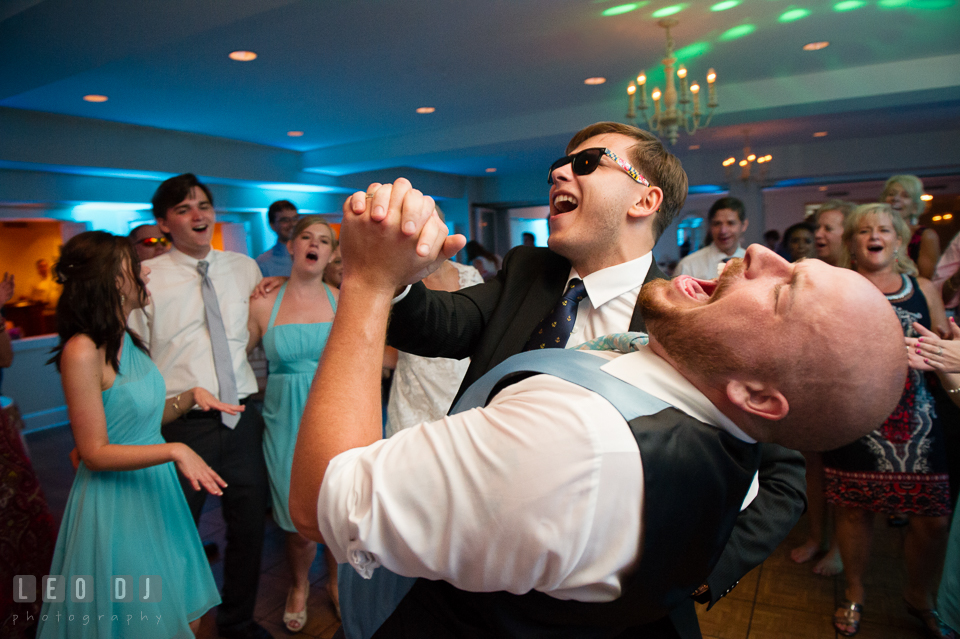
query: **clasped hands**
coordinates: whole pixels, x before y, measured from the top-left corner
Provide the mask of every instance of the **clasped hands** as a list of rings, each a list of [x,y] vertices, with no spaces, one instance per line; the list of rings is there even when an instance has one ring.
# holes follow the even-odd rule
[[[371,184],[366,191],[354,193],[344,202],[340,241],[343,262],[344,282],[357,282],[367,286],[390,291],[391,296],[404,287],[419,281],[433,272],[445,261],[462,249],[467,240],[461,235],[448,235],[448,229],[437,213],[434,199],[415,189],[407,179],[400,178],[392,184]]]
[[[915,322],[913,326],[919,337],[905,337],[910,367],[920,370],[948,373],[960,373],[960,328],[951,316],[949,322],[951,334],[949,339],[943,339],[938,335]]]

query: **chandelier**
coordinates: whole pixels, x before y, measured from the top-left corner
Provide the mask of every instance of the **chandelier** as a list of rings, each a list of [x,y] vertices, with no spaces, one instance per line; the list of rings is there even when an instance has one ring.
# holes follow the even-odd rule
[[[759,167],[757,179],[763,181],[766,177],[767,170],[772,159],[771,155],[758,156],[751,151],[749,136],[749,130],[744,130],[744,135],[745,145],[743,151],[743,157],[738,163],[735,157],[730,157],[722,162],[722,166],[725,167],[728,181],[732,178],[733,169],[733,165],[736,164],[741,168],[740,179],[747,182],[751,176],[751,167],[755,162]]]
[[[651,95],[654,107],[652,116],[648,114],[649,105],[647,101],[646,74],[643,70],[627,88],[629,104],[626,117],[635,124],[638,109],[650,130],[669,140],[671,144],[676,144],[681,124],[688,134],[693,134],[700,128],[706,128],[711,120],[714,109],[718,106],[715,89],[716,73],[711,67],[706,77],[708,85],[708,95],[706,120],[701,124],[702,115],[699,94],[701,86],[695,82],[688,86],[687,71],[682,64],[675,70],[679,83],[679,94],[674,84],[674,66],[677,60],[673,52],[674,43],[669,30],[679,22],[672,18],[665,18],[657,24],[666,30],[666,48],[665,57],[662,61],[665,70],[666,86],[662,94],[658,87],[654,88]],[[635,100],[638,85],[640,89],[639,103]]]

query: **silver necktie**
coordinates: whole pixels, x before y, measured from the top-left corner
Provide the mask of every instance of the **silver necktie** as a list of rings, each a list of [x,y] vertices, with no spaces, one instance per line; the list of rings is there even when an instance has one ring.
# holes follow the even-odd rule
[[[224,326],[215,289],[212,282],[207,274],[209,267],[209,262],[201,260],[197,265],[197,269],[201,276],[201,292],[204,303],[207,325],[212,347],[215,369],[220,389],[219,398],[222,402],[235,405],[239,403],[236,382],[230,353]],[[240,418],[240,414],[232,415],[221,411],[221,420],[224,425],[231,429],[235,428]]]

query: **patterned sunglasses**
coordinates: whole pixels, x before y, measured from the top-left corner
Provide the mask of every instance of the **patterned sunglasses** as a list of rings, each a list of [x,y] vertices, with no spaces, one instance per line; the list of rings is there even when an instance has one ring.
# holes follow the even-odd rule
[[[548,175],[548,184],[553,184],[552,174],[557,169],[571,162],[574,175],[583,176],[593,173],[599,165],[600,160],[603,155],[610,157],[616,163],[635,181],[645,186],[650,186],[649,181],[627,162],[619,157],[613,152],[606,148],[588,148],[577,153],[560,158],[551,165]]]

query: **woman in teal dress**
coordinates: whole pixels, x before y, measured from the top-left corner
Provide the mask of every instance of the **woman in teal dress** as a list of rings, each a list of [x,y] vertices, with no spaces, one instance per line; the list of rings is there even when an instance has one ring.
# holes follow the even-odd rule
[[[192,637],[199,625],[200,616],[221,601],[177,476],[177,467],[195,487],[219,495],[225,485],[219,476],[185,444],[165,442],[160,433],[161,419],[172,419],[193,402],[209,408],[236,412],[243,407],[222,404],[200,387],[181,397],[182,407],[166,400],[163,378],[145,351],[139,338],[126,330],[126,316],[147,302],[146,282],[149,268],[142,266],[127,239],[98,231],[76,235],[63,248],[56,272],[64,288],[56,309],[60,342],[52,357],[60,372],[79,463],[63,517],[49,574],[62,576],[58,590],[64,599],[43,603],[37,637],[144,637],[149,638]]]
[[[288,591],[283,621],[290,632],[300,632],[306,623],[309,588],[309,569],[315,557],[317,544],[297,533],[289,514],[289,488],[293,455],[302,414],[313,378],[329,333],[336,306],[337,292],[322,282],[324,270],[333,253],[337,241],[331,228],[320,216],[305,216],[299,220],[288,246],[293,264],[290,278],[286,283],[265,296],[251,299],[249,333],[254,342],[261,337],[269,365],[269,373],[263,411],[266,428],[264,435],[264,452],[270,480],[273,514],[276,523],[287,532],[286,549],[293,582]],[[337,606],[336,563],[327,550],[325,556],[329,574],[328,589],[332,600]]]

